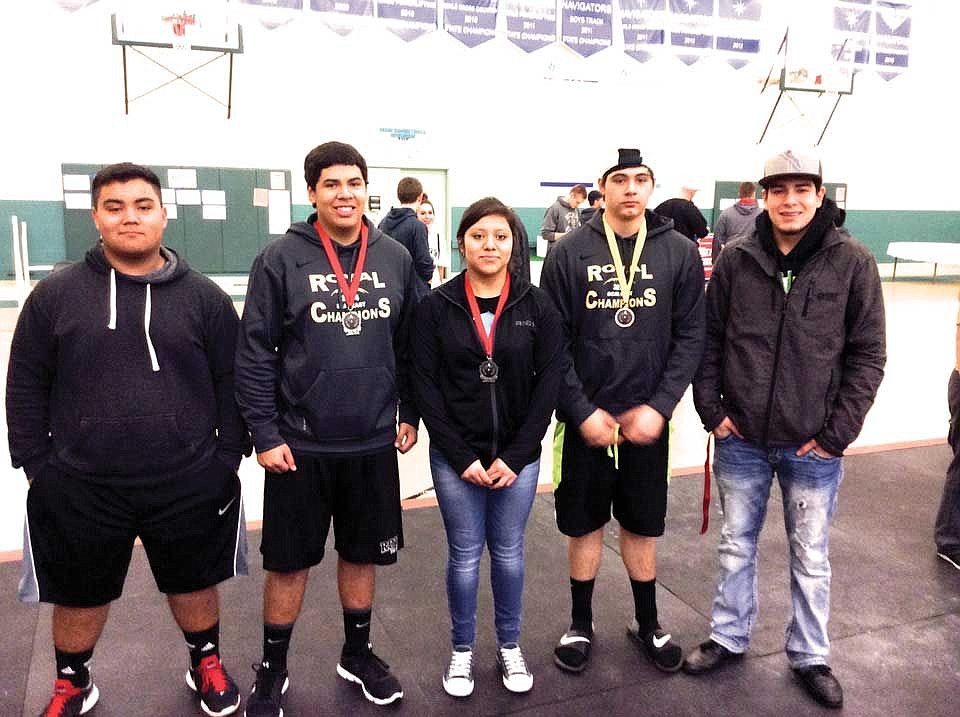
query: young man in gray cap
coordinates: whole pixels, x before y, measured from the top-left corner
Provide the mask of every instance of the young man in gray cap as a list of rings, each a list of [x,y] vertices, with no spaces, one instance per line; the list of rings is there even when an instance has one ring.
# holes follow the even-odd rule
[[[710,638],[688,655],[683,669],[690,674],[706,673],[744,654],[757,613],[757,540],[763,524],[774,473],[782,490],[785,525],[790,551],[792,617],[786,632],[786,651],[792,669],[811,696],[827,707],[843,706],[842,688],[828,665],[829,645],[827,634],[831,570],[828,555],[829,528],[843,471],[841,456],[860,431],[881,381],[885,362],[885,322],[882,291],[876,263],[869,251],[833,222],[835,210],[822,204],[825,196],[820,161],[812,155],[785,151],[767,160],[761,184],[766,207],[752,235],[721,252],[707,291],[707,346],[694,385],[694,401],[704,425],[715,437],[714,469],[724,511],[719,551],[720,574],[712,611]]]
[[[656,538],[664,533],[668,470],[668,421],[694,375],[702,354],[704,334],[704,270],[696,246],[672,228],[669,220],[645,209],[655,183],[653,173],[636,149],[620,149],[618,162],[603,173],[600,183],[606,208],[559,242],[546,260],[540,283],[559,309],[574,358],[564,380],[558,407],[559,420],[568,424],[562,439],[562,458],[554,462],[562,477],[555,495],[558,527],[567,537],[572,601],[572,623],[554,651],[555,664],[564,671],[581,672],[587,665],[593,640],[592,591],[601,560],[604,527],[613,513],[620,526],[620,548],[634,594],[635,619],[627,630],[658,669],[672,672],[682,667],[682,650],[658,622],[656,599]]]

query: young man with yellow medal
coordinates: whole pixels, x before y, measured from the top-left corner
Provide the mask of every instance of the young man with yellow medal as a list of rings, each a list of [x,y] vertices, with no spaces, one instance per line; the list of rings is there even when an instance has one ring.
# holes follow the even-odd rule
[[[695,374],[704,345],[704,280],[702,263],[695,245],[671,227],[670,222],[646,209],[654,187],[654,176],[637,149],[620,149],[617,163],[604,172],[599,184],[606,207],[554,248],[543,269],[541,284],[559,309],[573,358],[559,397],[558,419],[569,427],[562,437],[562,456],[557,462],[561,478],[555,494],[558,528],[570,538],[568,550],[573,620],[554,651],[554,663],[564,671],[581,672],[587,665],[594,637],[592,594],[601,559],[604,526],[613,514],[620,526],[620,548],[634,594],[635,616],[627,631],[657,668],[671,673],[682,666],[682,650],[658,621],[656,602],[656,538],[664,533],[668,470],[668,420]]]

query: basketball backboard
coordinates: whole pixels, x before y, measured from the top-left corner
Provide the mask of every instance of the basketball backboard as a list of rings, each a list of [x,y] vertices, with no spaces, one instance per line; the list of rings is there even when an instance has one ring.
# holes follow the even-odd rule
[[[120,45],[242,53],[242,35],[239,24],[232,19],[226,3],[222,2],[139,2],[126,4],[112,16],[113,43]]]

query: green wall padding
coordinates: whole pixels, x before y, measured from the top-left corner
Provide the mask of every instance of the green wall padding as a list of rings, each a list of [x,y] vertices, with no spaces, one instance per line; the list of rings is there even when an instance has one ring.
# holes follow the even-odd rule
[[[53,264],[65,257],[63,206],[62,202],[0,200],[0,277],[13,279],[14,273],[11,216],[16,214],[18,221],[27,223],[27,233],[30,265]]]

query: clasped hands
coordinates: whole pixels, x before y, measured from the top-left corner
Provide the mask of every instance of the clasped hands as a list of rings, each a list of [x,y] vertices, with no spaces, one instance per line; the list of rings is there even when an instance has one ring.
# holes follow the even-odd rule
[[[516,473],[501,459],[497,457],[489,467],[485,469],[479,459],[470,464],[462,474],[461,479],[479,486],[491,489],[498,489],[505,488],[513,484],[517,477]]]
[[[657,410],[646,404],[641,404],[622,413],[615,417],[602,408],[598,408],[580,424],[579,430],[586,444],[591,447],[598,448],[611,446],[615,442],[619,445],[625,441],[639,445],[650,445],[660,437],[666,424],[665,418]],[[619,432],[615,431],[619,425]]]

